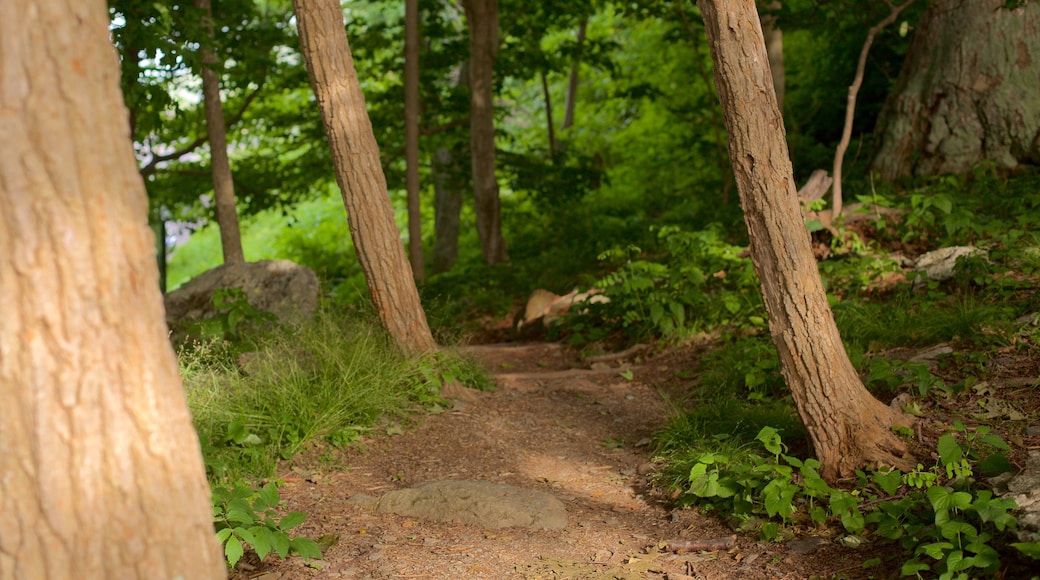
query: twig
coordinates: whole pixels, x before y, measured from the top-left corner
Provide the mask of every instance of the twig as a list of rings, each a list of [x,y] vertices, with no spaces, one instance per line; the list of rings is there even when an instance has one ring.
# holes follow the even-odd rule
[[[584,359],[584,362],[591,364],[616,360],[623,359],[648,348],[651,345],[643,344],[637,344],[623,351],[594,356]]]
[[[731,549],[735,545],[736,539],[736,535],[727,537],[702,540],[670,540],[667,544],[667,549],[672,552],[716,551]]]

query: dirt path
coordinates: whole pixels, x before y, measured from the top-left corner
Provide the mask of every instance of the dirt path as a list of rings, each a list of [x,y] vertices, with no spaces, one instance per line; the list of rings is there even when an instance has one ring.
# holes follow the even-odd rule
[[[666,549],[669,541],[729,538],[733,533],[715,518],[701,516],[692,510],[674,510],[648,491],[649,437],[665,423],[670,411],[655,387],[662,376],[676,371],[660,361],[631,366],[632,379],[620,376],[625,367],[584,371],[573,353],[553,344],[491,345],[471,349],[496,374],[497,391],[476,394],[453,409],[419,418],[417,425],[375,433],[359,447],[304,460],[305,467],[283,474],[287,481],[282,490],[288,509],[309,513],[309,520],[296,531],[309,537],[338,536],[338,542],[325,553],[325,560],[308,564],[298,558],[244,571],[239,577],[289,580],[301,578],[496,578],[537,579],[690,578],[808,578],[811,572],[859,577],[858,561],[841,566],[836,546],[826,544],[813,554],[797,555],[782,544],[760,543],[745,537],[738,538],[735,549],[708,553],[676,553]],[[441,479],[467,479],[506,483],[553,494],[567,506],[569,522],[564,530],[531,531],[524,529],[486,530],[470,525],[429,522],[397,515],[371,513],[345,501],[358,492],[372,495]]]

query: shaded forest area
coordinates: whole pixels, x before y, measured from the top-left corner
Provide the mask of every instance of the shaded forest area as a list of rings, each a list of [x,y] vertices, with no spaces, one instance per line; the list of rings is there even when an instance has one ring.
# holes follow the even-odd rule
[[[625,428],[642,435],[645,417],[671,409],[645,438],[608,437],[581,456],[591,466],[610,450],[642,465],[618,472],[624,482],[641,480],[636,521],[709,517],[741,538],[673,538],[592,573],[599,551],[567,577],[674,577],[679,569],[636,567],[667,553],[704,550],[733,556],[713,574],[734,574],[749,547],[818,540],[825,550],[804,570],[779,555],[763,570],[823,577],[1033,577],[1040,546],[1040,135],[1040,3],[1028,0],[573,1],[461,0],[210,0],[108,1],[106,42],[100,3],[30,10],[19,0],[0,10],[1,57],[23,66],[0,69],[15,164],[0,160],[0,293],[13,306],[0,334],[0,385],[12,402],[0,424],[13,426],[3,442],[31,459],[0,462],[0,479],[19,485],[13,528],[0,528],[1,576],[44,577],[43,546],[59,544],[50,575],[82,565],[102,576],[223,576],[202,498],[208,479],[215,532],[230,574],[247,578],[284,563],[286,577],[313,575],[367,553],[358,538],[329,534],[327,514],[293,483],[315,483],[349,460],[393,470],[393,438],[415,432],[428,416],[433,433],[452,433],[443,414],[480,427],[479,405],[528,426],[561,395],[581,414],[586,397],[622,406],[639,392],[656,398],[630,410]],[[233,288],[211,295],[216,317],[175,335],[176,362],[160,332],[158,298],[217,266],[287,259],[315,271],[322,289],[313,319],[285,326]],[[75,524],[95,507],[94,538],[129,537],[130,528],[145,529],[170,489],[188,509],[175,516],[188,541],[157,535],[140,556],[131,543],[79,543]],[[519,374],[496,352],[503,343],[535,345]],[[400,452],[420,458],[426,443],[451,457],[452,442],[402,438]],[[566,577],[531,561],[507,570],[518,577]],[[110,217],[98,214],[101,171],[114,183]],[[158,257],[153,265],[140,219],[145,196]],[[70,150],[54,147],[55,119],[67,119]],[[398,572],[417,577],[445,572],[430,560]],[[86,23],[82,54],[72,54],[73,22]],[[59,150],[83,156],[62,169],[50,161]],[[400,487],[412,474],[398,471],[375,487]],[[529,444],[553,446],[551,429],[540,428]],[[487,467],[478,474],[516,476],[511,467]],[[188,428],[188,410],[202,451],[199,458]],[[44,530],[11,544],[15,530]],[[472,539],[492,553],[494,535]],[[30,14],[20,30],[11,12]],[[53,485],[43,473],[69,474]]]

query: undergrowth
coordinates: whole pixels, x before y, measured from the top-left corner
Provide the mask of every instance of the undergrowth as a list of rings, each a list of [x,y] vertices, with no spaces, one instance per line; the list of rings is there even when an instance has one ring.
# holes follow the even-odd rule
[[[233,320],[226,337],[212,336],[206,341],[193,343],[180,350],[181,371],[213,492],[214,522],[230,566],[242,557],[243,543],[250,545],[261,559],[270,552],[284,557],[291,552],[307,557],[321,556],[313,542],[286,533],[305,519],[304,514],[289,514],[279,518],[277,482],[256,488],[256,483],[273,476],[280,460],[289,460],[307,445],[320,444],[337,447],[348,445],[382,421],[391,418],[401,419],[421,409],[436,409],[447,404],[438,394],[450,382],[487,390],[491,382],[476,361],[448,352],[412,359],[401,357],[377,323],[363,318],[350,320],[323,310],[309,323],[296,328],[288,327],[262,335],[241,336],[235,331],[242,321]]]

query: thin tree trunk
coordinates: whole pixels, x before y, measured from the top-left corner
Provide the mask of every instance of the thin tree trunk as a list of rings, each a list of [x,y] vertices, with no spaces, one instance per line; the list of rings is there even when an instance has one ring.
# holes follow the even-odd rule
[[[206,37],[201,44],[200,52],[203,64],[200,72],[203,83],[204,105],[211,156],[211,164],[217,220],[221,236],[224,263],[244,263],[244,257],[236,208],[233,180],[227,152],[227,143],[223,109],[220,94],[220,76],[216,69],[218,60],[212,46],[214,37],[212,11],[210,0],[195,0],[195,6],[203,12],[202,25]]]
[[[750,237],[752,260],[761,282],[772,338],[778,350],[782,371],[821,465],[821,475],[830,480],[853,473],[857,468],[879,462],[905,469],[912,467],[904,444],[891,432],[892,425],[907,425],[906,418],[873,398],[861,382],[847,356],[828,305],[798,204],[782,120],[772,88],[761,27],[753,0],[700,0],[698,4],[705,22],[715,65],[715,79],[730,138],[729,149]]]
[[[426,319],[400,238],[379,157],[379,152],[344,30],[342,12],[338,0],[293,0],[302,50],[329,140],[338,183],[342,192],[353,240],[376,311],[397,345],[409,356],[433,351],[436,347]]]
[[[783,113],[784,109],[785,81],[785,71],[783,55],[783,32],[776,24],[776,16],[770,15],[761,19],[772,82],[776,96],[778,109]],[[768,10],[777,10],[781,9],[781,3],[777,1],[767,3]]]
[[[1012,10],[1004,8],[1005,0],[932,0],[918,25],[899,78],[879,118],[875,136],[880,144],[871,168],[883,179],[965,172],[985,159],[1000,167],[1013,168],[1021,164],[1040,164],[1040,45],[1040,2],[1028,2]]]
[[[557,144],[555,136],[554,122],[553,120],[551,95],[546,73],[543,71],[540,73],[546,114],[546,121],[549,149],[550,157],[555,157],[557,150]]]
[[[501,230],[499,189],[495,169],[495,139],[493,99],[494,95],[493,69],[499,43],[498,0],[463,0],[470,36],[470,107],[472,174],[475,202],[477,229],[485,262],[490,265],[502,263],[508,260],[507,248]]]
[[[122,103],[119,63],[109,39],[109,12],[101,0],[4,0],[0,5],[0,133],[4,138],[0,169],[0,463],[0,578],[29,580],[83,578],[227,578],[223,557],[215,537],[204,467],[165,323],[145,193],[130,141],[127,111]]]
[[[588,19],[587,17],[583,17],[579,25],[576,40],[576,50],[573,62],[572,61],[568,82],[568,89],[566,94],[564,115],[561,126],[561,132],[565,131],[573,126],[579,82],[579,76],[582,52],[585,39]]]
[[[450,270],[456,262],[458,254],[458,240],[461,210],[463,203],[463,187],[453,178],[458,174],[455,157],[448,149],[442,148],[435,153],[433,160],[433,169],[435,196],[435,240],[433,254],[433,273],[440,273]]]
[[[851,139],[857,96],[864,77],[867,58],[869,51],[876,36],[882,29],[895,22],[901,12],[914,1],[908,0],[900,6],[889,4],[890,12],[888,16],[869,29],[868,33],[861,50],[853,83],[849,88],[845,118],[842,136],[837,147],[833,164],[832,207],[832,218],[836,218],[841,214],[843,207],[842,174],[843,160]]]
[[[419,15],[418,0],[406,0],[405,17],[405,104],[406,180],[409,235],[409,254],[413,277],[421,281],[425,278],[422,238],[420,195],[419,152],[420,97],[419,88],[420,77],[419,62]]]

